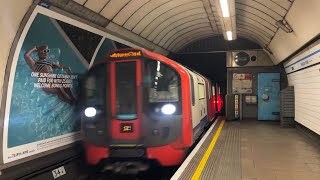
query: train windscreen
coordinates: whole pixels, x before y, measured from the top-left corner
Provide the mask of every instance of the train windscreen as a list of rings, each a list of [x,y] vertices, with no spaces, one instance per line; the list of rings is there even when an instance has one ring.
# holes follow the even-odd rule
[[[181,114],[181,82],[179,74],[175,70],[169,66],[159,61],[149,60],[144,61],[143,85],[145,93],[145,99],[144,101],[145,105],[144,107],[149,109],[150,108],[155,109],[148,112],[161,113],[161,109],[156,108],[161,107],[166,104],[171,104],[176,107],[175,115]]]
[[[86,129],[89,134],[93,131],[95,131],[97,127],[106,127],[105,117],[109,116],[110,111],[108,109],[109,105],[108,101],[109,101],[108,91],[109,93],[109,83],[105,80],[108,72],[107,64],[100,64],[100,65],[92,67],[89,71],[87,75],[81,82],[80,100],[80,104],[83,114],[81,117],[82,121],[82,127]],[[94,138],[94,143],[102,143],[102,139]],[[87,133],[84,138],[88,138]]]
[[[106,74],[106,68],[105,64],[102,65],[94,67],[89,71],[88,76],[84,79],[82,88],[85,88],[81,91],[86,93],[82,94],[81,98],[83,98],[82,100],[87,106],[91,106],[97,108],[104,107],[104,106],[106,99],[106,80],[105,82]]]

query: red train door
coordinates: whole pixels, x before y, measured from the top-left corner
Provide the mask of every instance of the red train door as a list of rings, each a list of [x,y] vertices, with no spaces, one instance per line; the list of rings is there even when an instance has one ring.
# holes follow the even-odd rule
[[[215,85],[214,83],[211,88],[212,88],[213,98],[212,99],[212,103],[214,107],[214,114],[216,115],[218,111],[217,99],[217,95]]]
[[[141,80],[141,61],[137,60],[120,60],[111,62],[110,68],[111,88],[111,112],[112,118],[111,127],[112,139],[125,140],[138,140],[140,137],[140,122],[141,114],[140,116],[141,108],[141,94],[140,90]]]

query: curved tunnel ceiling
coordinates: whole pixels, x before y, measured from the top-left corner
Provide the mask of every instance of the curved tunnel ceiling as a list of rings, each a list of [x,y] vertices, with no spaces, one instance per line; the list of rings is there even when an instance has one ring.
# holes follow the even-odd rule
[[[175,53],[180,51],[190,44],[203,39],[218,36],[222,37],[222,29],[217,11],[215,6],[215,0],[68,0],[67,4],[71,1],[78,6],[88,9],[97,15],[103,16],[106,20],[105,28],[111,22],[126,29],[150,42],[154,43],[162,48]],[[291,6],[292,2],[288,0],[235,0],[236,20],[236,31],[238,36],[258,44],[262,47],[267,47],[271,41],[278,29],[276,22],[284,18]],[[47,0],[50,2],[58,3],[57,0]]]

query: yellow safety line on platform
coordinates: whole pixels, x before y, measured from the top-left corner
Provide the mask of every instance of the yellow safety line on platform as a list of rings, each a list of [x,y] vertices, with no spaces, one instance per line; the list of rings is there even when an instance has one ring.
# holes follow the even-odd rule
[[[192,177],[192,180],[198,180],[210,155],[214,147],[221,132],[224,124],[225,120],[222,120],[221,124],[220,124],[218,129],[211,142],[209,146],[201,160],[195,172]]]

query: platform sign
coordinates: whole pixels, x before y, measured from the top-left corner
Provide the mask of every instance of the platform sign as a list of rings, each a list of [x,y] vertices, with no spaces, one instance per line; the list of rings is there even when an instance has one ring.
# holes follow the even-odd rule
[[[302,53],[298,55],[290,60],[288,62],[284,63],[284,67],[287,74],[292,73],[299,70],[303,69],[316,64],[320,62],[320,44],[318,44],[306,50]]]
[[[7,92],[6,98],[3,98],[4,118],[0,118],[0,123],[3,123],[2,144],[2,162],[6,163],[14,161],[73,143],[80,140],[80,114],[75,105],[78,99],[78,81],[79,77],[87,72],[90,64],[107,55],[108,51],[116,49],[113,40],[121,40],[102,31],[40,6],[37,6],[30,16],[17,43],[13,45],[15,49],[13,58],[8,60],[13,62],[10,71],[8,84],[4,91]],[[121,43],[131,46],[132,44],[122,40]],[[81,42],[81,39],[86,39],[85,43]]]

